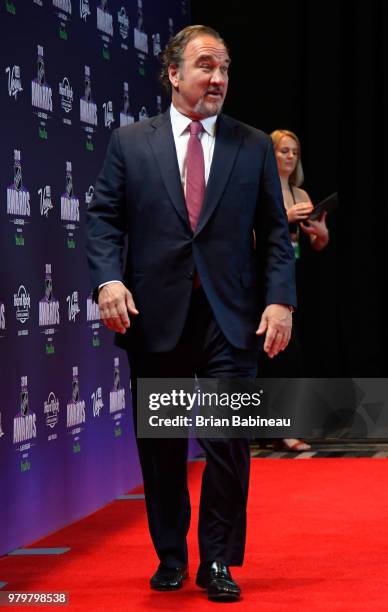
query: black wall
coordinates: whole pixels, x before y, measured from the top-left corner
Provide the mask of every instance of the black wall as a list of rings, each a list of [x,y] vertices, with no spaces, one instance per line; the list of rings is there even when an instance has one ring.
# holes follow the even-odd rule
[[[387,46],[388,6],[383,0],[353,1],[280,0],[276,2],[236,3],[192,1],[192,23],[207,23],[216,28],[226,40],[232,55],[231,77],[225,112],[268,132],[280,127],[296,131],[301,140],[306,189],[315,203],[335,190],[339,190],[340,208],[327,220],[332,235],[329,247],[319,254],[304,248],[301,270],[303,295],[302,309],[306,376],[386,376],[388,369],[384,351],[388,338],[383,292],[387,284],[387,198],[384,189],[384,172],[387,167],[387,124],[386,120],[388,59]]]

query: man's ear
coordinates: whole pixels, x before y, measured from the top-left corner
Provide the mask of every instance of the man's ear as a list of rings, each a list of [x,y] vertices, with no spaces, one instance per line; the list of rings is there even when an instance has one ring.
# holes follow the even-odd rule
[[[171,64],[168,69],[169,79],[171,84],[174,89],[178,89],[179,79],[179,70],[177,65],[175,64]]]

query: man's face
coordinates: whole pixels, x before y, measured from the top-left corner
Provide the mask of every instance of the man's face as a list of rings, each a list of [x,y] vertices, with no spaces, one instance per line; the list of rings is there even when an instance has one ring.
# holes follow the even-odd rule
[[[172,87],[172,101],[175,107],[183,114],[195,120],[212,116],[220,113],[228,89],[228,71],[230,60],[227,51],[221,42],[209,35],[201,35],[191,40],[187,45],[184,52],[182,66],[170,65],[169,70],[169,76]]]

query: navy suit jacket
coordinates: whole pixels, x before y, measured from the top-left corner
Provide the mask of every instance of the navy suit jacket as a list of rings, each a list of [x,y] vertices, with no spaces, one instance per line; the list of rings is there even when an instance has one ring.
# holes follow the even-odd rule
[[[157,352],[172,350],[179,340],[187,316],[193,285],[193,275],[197,269],[204,290],[219,326],[230,343],[240,349],[252,348],[257,340],[255,334],[263,308],[272,303],[296,305],[294,278],[294,258],[271,139],[264,133],[222,114],[217,121],[215,148],[204,201],[197,228],[194,235],[190,226],[180,177],[169,111],[162,115],[115,130],[112,135],[103,166],[96,183],[93,200],[87,212],[87,252],[93,288],[109,280],[122,280],[132,293],[139,312],[125,336],[117,335],[117,343],[125,347],[132,341],[140,342],[144,349]]]

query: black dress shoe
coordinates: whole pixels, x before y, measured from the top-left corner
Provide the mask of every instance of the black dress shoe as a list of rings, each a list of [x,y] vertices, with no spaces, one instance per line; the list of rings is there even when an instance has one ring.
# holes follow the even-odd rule
[[[220,601],[237,601],[240,596],[241,590],[231,576],[228,566],[219,562],[215,562],[207,564],[201,564],[198,570],[196,581],[197,586],[207,590],[209,600]]]
[[[150,585],[152,589],[160,591],[171,591],[180,589],[183,585],[184,580],[188,577],[188,573],[187,566],[177,568],[173,568],[166,566],[161,562],[157,570],[150,580]]]

